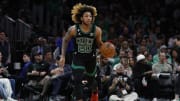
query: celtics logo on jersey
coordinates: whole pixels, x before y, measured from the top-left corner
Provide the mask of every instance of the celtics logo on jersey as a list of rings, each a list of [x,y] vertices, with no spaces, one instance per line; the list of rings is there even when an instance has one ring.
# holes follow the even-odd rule
[[[76,42],[78,46],[77,48],[79,49],[77,51],[80,53],[91,53],[92,52],[92,48],[94,39],[93,38],[83,37],[78,37],[76,40]]]

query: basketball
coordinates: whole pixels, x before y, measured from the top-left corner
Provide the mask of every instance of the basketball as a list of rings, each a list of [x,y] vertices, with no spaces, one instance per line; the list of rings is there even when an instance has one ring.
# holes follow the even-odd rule
[[[103,44],[100,48],[100,52],[102,56],[106,58],[110,58],[114,57],[114,56],[116,52],[115,46],[111,43],[110,42],[107,42],[103,43]]]

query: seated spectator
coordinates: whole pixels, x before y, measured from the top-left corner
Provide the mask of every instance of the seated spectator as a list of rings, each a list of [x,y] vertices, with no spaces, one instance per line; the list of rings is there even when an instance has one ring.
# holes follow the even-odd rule
[[[132,78],[133,76],[135,90],[138,94],[140,98],[140,101],[143,100],[150,100],[151,96],[151,87],[150,89],[151,80],[150,82],[152,70],[151,66],[146,63],[145,60],[145,56],[141,54],[140,53],[137,57],[137,62],[134,67],[133,70],[133,74]]]
[[[154,64],[159,62],[159,53],[161,52],[165,53],[166,57],[166,60],[164,60],[168,62],[167,63],[171,64],[172,62],[171,56],[170,55],[167,50],[167,46],[163,45],[160,47],[160,48],[158,53],[153,56],[153,62]]]
[[[47,50],[51,50],[51,48],[49,44],[47,43],[47,39],[46,39],[43,37],[38,37],[36,40],[36,46],[32,47],[31,52],[31,56],[34,57],[32,56],[38,52],[42,54],[43,56]],[[32,57],[32,59],[33,59],[33,58]]]
[[[105,98],[107,96],[108,88],[108,82],[110,79],[110,77],[112,73],[112,65],[109,59],[102,57],[104,56],[99,56],[100,58],[100,62],[97,66],[97,77],[98,81],[97,79],[98,83],[99,91],[100,95],[99,93],[100,98]]]
[[[135,57],[130,57],[129,60],[129,64],[131,68],[134,68],[136,62],[134,58]]]
[[[33,63],[29,66],[27,74],[28,80],[28,86],[38,87],[42,88],[40,87],[43,87],[44,83],[47,81],[48,77],[45,76],[48,74],[49,66],[49,64],[43,60],[43,57],[41,53],[37,52],[38,53],[34,54],[34,59]]]
[[[166,53],[164,52],[160,52],[158,58],[159,56],[159,62],[152,65],[152,67],[153,73],[157,73],[166,72],[172,72],[172,66],[169,64],[168,63],[166,60],[167,60],[166,55]]]
[[[68,88],[69,85],[68,84],[71,79],[72,73],[70,65],[66,64],[64,67],[64,70],[62,70],[62,74],[56,77],[57,76],[53,77],[52,75],[52,90],[51,94],[50,94],[52,99],[56,98],[58,95],[63,96],[68,96],[69,99],[70,95],[67,94],[70,94],[71,90],[70,92]],[[65,93],[64,91],[65,89]]]
[[[15,97],[15,80],[13,79],[9,79],[10,75],[8,69],[7,71],[8,68],[4,66],[4,63],[2,61],[2,54],[0,51],[0,83],[1,81],[4,85],[5,83],[6,89],[4,90],[8,89],[9,93],[8,91],[8,95],[10,93],[9,97],[10,96],[11,97]]]
[[[127,41],[123,41],[121,45],[120,51],[123,51],[127,52],[131,51],[131,50],[129,46]]]
[[[112,68],[116,70],[116,68],[121,67],[121,66],[124,67],[124,71],[126,72],[127,76],[131,77],[132,75],[132,70],[128,62],[128,57],[121,57],[120,63],[117,64]]]
[[[161,87],[159,87],[163,85],[163,86],[165,85],[160,83],[163,81],[160,81],[158,75],[155,74],[157,74],[165,72],[171,73],[172,71],[172,66],[169,64],[168,63],[166,60],[167,60],[166,55],[166,53],[164,52],[160,52],[159,55],[159,62],[152,65],[152,66],[153,75],[152,76],[154,80],[153,85],[154,83],[153,88],[155,90],[154,93],[154,98],[156,99],[162,96],[160,95],[162,94],[157,93],[163,88]],[[165,89],[164,87],[163,89]]]
[[[73,39],[69,41],[66,52],[66,59],[65,63],[67,64],[71,64],[72,62],[72,58],[74,45],[73,42],[74,42]],[[56,49],[59,50],[62,48],[62,40],[65,34],[66,34],[64,30],[62,33],[62,36],[58,37],[57,38],[55,44],[56,42]],[[57,51],[59,52],[55,55],[57,56],[54,56],[55,58],[61,54],[60,52],[62,51]]]
[[[171,101],[176,101],[180,100],[180,36],[178,36],[175,38],[175,42],[176,48],[175,47],[174,51],[172,51],[172,56],[174,59],[173,58],[174,62],[173,61],[174,64],[174,66],[173,64],[175,72],[179,74],[178,75],[176,78],[175,87],[175,96],[173,100]]]
[[[67,88],[67,85],[69,81],[71,78],[71,74],[72,74],[71,70],[70,65],[67,65],[67,63],[64,67],[64,68],[59,66],[59,61],[60,57],[59,56],[56,58],[56,62],[50,66],[49,70],[50,72],[48,76],[46,76],[46,78],[48,77],[47,81],[44,84],[44,88],[42,92],[41,91],[41,96],[44,96],[47,92],[49,88],[52,88],[50,92],[50,96],[52,97],[49,97],[53,100],[55,100],[57,96],[58,96],[60,92],[66,88]]]
[[[153,55],[152,56],[156,55],[158,53],[162,43],[163,42],[159,39],[158,38],[155,42],[155,46],[154,44],[152,48],[151,48],[149,53]],[[156,39],[156,38],[155,37],[155,39]]]
[[[18,101],[10,97],[12,96],[9,95],[12,95],[8,92],[7,91],[3,83],[0,82],[0,100],[3,101],[1,100],[9,101]],[[3,99],[1,99],[1,98],[2,98]]]
[[[16,88],[15,92],[17,92],[15,94],[17,95],[21,93],[19,92],[21,89],[23,82],[25,84],[27,81],[27,72],[29,67],[32,63],[30,58],[30,54],[26,53],[23,53],[23,57],[22,57],[24,64],[19,74],[20,75],[14,76],[11,77],[14,78],[16,82],[16,87],[14,88]]]
[[[143,54],[144,54],[145,51],[149,52],[150,48],[149,47],[148,39],[146,38],[142,38],[140,41],[140,43],[137,48],[137,52]]]
[[[0,75],[1,77],[5,77],[6,78],[10,76],[10,75],[7,69],[9,68],[7,67],[5,67],[2,59],[3,56],[1,52],[0,53],[0,67],[1,71]]]
[[[49,65],[53,64],[55,62],[53,58],[53,55],[51,49],[49,49],[44,52],[44,56],[43,57],[45,62],[49,63]]]
[[[115,74],[111,76],[111,80],[110,78],[108,93],[109,91],[109,101],[115,101],[119,100],[122,101],[120,100],[127,101],[133,101],[138,99],[138,97],[137,93],[133,92],[133,84],[132,80],[127,74],[125,70],[124,66],[121,65],[115,68]]]
[[[151,65],[152,67],[153,63],[152,55],[148,53],[145,55],[147,64]]]
[[[7,65],[11,63],[11,52],[10,43],[8,39],[7,35],[4,31],[0,29],[0,51],[3,57],[2,58],[1,62],[5,63],[3,64],[6,65]]]

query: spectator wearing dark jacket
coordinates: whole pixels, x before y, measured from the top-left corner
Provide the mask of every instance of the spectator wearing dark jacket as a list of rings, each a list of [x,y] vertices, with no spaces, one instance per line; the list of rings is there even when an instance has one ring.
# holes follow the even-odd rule
[[[143,98],[148,99],[152,96],[151,95],[150,85],[150,79],[152,70],[151,66],[146,63],[145,62],[145,56],[141,54],[140,53],[137,57],[137,62],[134,67],[133,70],[133,75],[135,90],[138,94],[140,98],[145,99]]]
[[[27,82],[27,72],[29,67],[32,63],[30,58],[30,54],[27,53],[23,53],[23,57],[22,57],[24,64],[18,76],[13,76],[14,80],[15,78],[16,84],[16,88],[15,86],[16,90],[15,89],[16,94],[15,92],[16,95],[19,94],[20,89],[21,91],[22,84]]]
[[[10,45],[8,38],[3,30],[0,29],[0,50],[3,56],[2,61],[5,65],[7,65],[11,62],[11,58]]]

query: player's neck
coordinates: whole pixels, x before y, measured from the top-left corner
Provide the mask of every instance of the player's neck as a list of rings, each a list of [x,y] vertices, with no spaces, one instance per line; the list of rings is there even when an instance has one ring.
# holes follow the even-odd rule
[[[80,25],[81,27],[86,29],[91,28],[92,24],[87,24],[83,23]]]
[[[91,28],[92,24],[87,24],[89,25],[85,24],[81,24],[80,26],[82,31],[85,32],[89,32]]]

